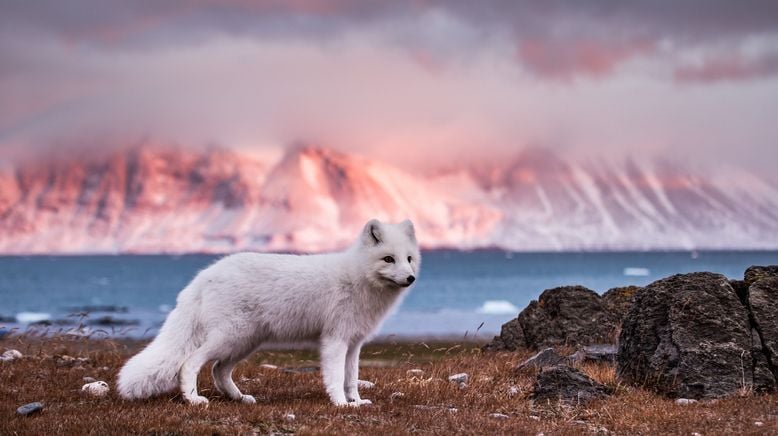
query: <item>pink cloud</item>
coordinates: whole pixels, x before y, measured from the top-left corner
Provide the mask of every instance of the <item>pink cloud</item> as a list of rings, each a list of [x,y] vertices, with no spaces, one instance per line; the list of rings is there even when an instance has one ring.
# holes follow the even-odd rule
[[[602,77],[613,72],[618,65],[634,57],[648,54],[655,50],[655,43],[651,41],[645,41],[605,43],[601,41],[587,40],[569,40],[565,41],[534,39],[526,39],[518,42],[517,57],[520,63],[536,74],[547,77],[559,79],[568,79],[575,75],[580,74],[598,77]]]
[[[674,77],[678,82],[711,82],[733,80],[743,80],[768,77],[778,73],[778,53],[771,53],[757,58],[748,59],[739,54],[722,54],[705,59],[701,64],[687,65],[682,65],[675,70]]]

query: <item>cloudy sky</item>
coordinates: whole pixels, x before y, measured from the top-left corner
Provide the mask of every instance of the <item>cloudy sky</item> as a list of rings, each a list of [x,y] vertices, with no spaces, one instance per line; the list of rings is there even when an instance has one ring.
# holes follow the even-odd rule
[[[4,151],[44,147],[111,146],[146,139],[192,145],[219,144],[263,152],[302,142],[341,148],[410,165],[502,158],[528,146],[543,146],[582,156],[661,155],[686,160],[735,163],[762,173],[774,172],[778,154],[778,2],[770,0],[630,1],[441,1],[193,0],[149,1],[70,0],[10,1],[0,3],[0,145]]]

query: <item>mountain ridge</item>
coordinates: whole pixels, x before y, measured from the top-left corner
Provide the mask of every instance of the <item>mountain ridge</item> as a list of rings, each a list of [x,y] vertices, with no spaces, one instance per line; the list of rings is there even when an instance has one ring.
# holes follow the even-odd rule
[[[0,168],[0,254],[155,253],[226,252],[241,250],[317,252],[348,246],[365,221],[374,217],[395,222],[409,217],[415,222],[423,247],[464,249],[497,248],[515,251],[750,249],[778,249],[778,188],[749,173],[698,173],[666,161],[580,162],[560,156],[547,149],[526,149],[504,164],[478,169],[467,168],[423,175],[407,172],[392,165],[322,147],[302,146],[291,148],[276,162],[266,161],[234,150],[216,147],[202,149],[146,144],[97,155],[34,161]]]

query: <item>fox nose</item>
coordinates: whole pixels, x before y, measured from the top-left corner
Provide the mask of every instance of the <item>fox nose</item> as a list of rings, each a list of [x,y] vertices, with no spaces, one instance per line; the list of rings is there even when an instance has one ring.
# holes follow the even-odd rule
[[[415,277],[413,275],[409,275],[407,278],[407,282],[409,286],[411,284],[415,281]]]

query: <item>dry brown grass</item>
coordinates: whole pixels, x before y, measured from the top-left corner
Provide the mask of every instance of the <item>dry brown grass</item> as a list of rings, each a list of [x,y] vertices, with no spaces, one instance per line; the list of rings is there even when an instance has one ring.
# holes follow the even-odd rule
[[[364,397],[372,399],[375,405],[356,409],[334,407],[328,404],[318,372],[291,373],[259,367],[263,362],[289,368],[316,365],[317,353],[304,350],[258,352],[236,369],[235,377],[242,390],[257,397],[258,405],[237,404],[219,397],[213,390],[207,370],[202,373],[199,386],[211,402],[208,408],[187,406],[175,395],[137,402],[122,402],[113,391],[105,398],[86,397],[80,390],[85,376],[107,381],[113,389],[120,366],[141,344],[129,342],[20,338],[0,339],[0,351],[14,347],[26,356],[20,360],[0,364],[0,434],[257,434],[280,433],[319,434],[397,434],[420,433],[451,434],[577,434],[597,432],[623,434],[778,434],[778,395],[746,396],[682,407],[647,391],[618,385],[613,368],[606,365],[584,365],[582,369],[596,379],[616,388],[614,397],[585,406],[533,405],[528,398],[533,383],[532,373],[516,373],[512,368],[530,354],[526,353],[481,354],[476,344],[372,344],[363,349],[361,378],[377,383],[374,389],[362,391]],[[19,405],[35,401],[44,402],[44,412],[24,418],[14,412]],[[57,365],[56,354],[90,358],[87,363],[70,367]],[[447,381],[448,375],[466,371],[471,379],[465,390]],[[424,377],[408,377],[406,371],[412,368],[424,369]],[[491,418],[489,413],[505,413],[509,419]],[[446,406],[422,411],[416,405]],[[292,412],[297,418],[289,422],[283,416]],[[509,395],[510,387],[518,387],[519,394]],[[403,392],[403,396],[391,398],[394,392]]]

